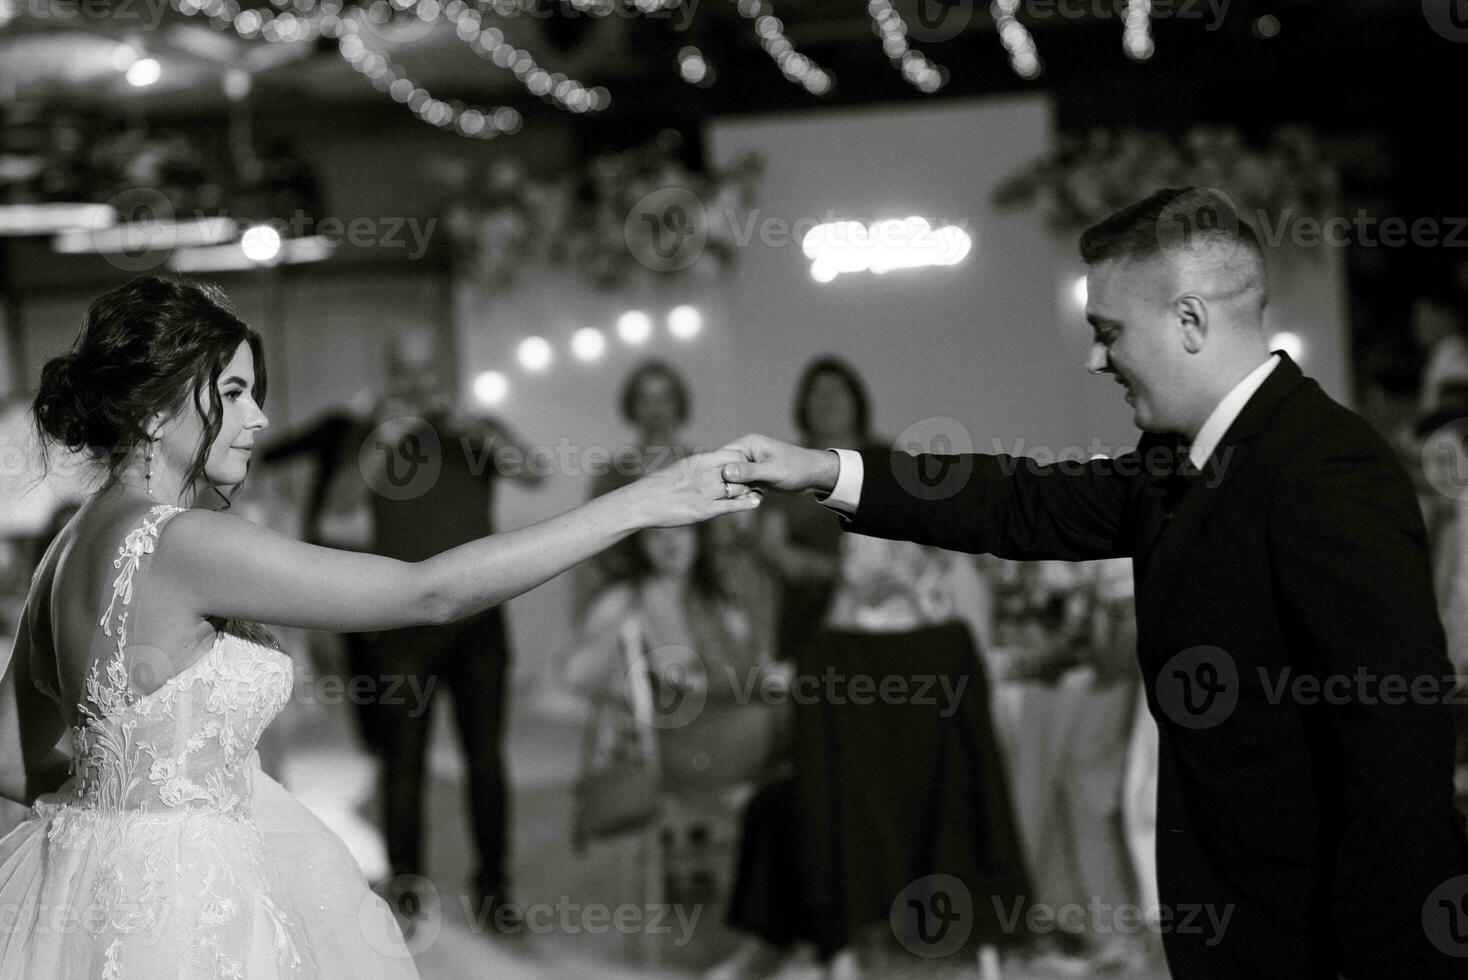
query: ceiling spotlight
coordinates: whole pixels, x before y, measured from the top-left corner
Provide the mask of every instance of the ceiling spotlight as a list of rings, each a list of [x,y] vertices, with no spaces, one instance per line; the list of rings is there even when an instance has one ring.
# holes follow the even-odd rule
[[[605,351],[606,343],[604,336],[598,329],[588,327],[577,330],[573,336],[571,344],[573,354],[581,361],[592,361],[601,357]]]
[[[501,403],[508,395],[508,381],[504,374],[497,371],[489,370],[480,373],[474,380],[472,386],[473,395],[480,404],[487,406],[492,406]]]
[[[641,344],[648,340],[652,333],[653,325],[651,318],[644,311],[635,310],[626,312],[619,317],[617,324],[618,334],[625,343],[636,345]]]
[[[126,70],[125,77],[127,82],[134,87],[143,88],[155,84],[161,77],[162,70],[159,62],[152,58],[143,58],[133,62]]]
[[[520,364],[527,370],[534,372],[542,371],[550,365],[553,355],[552,347],[544,338],[537,336],[531,336],[523,340],[518,346],[517,355]]]
[[[678,306],[671,310],[668,316],[668,330],[676,337],[680,339],[690,339],[698,335],[703,325],[703,319],[699,310],[695,306],[685,304]]]

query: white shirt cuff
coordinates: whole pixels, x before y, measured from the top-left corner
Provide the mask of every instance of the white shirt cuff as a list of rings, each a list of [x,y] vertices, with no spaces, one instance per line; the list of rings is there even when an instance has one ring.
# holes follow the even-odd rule
[[[839,458],[838,476],[832,492],[828,496],[814,495],[818,503],[848,515],[854,515],[859,504],[864,474],[862,457],[859,452],[847,449],[831,449]]]

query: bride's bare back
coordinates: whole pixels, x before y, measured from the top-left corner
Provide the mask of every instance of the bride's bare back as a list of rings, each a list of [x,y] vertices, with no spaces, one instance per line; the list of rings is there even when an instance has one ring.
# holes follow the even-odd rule
[[[56,664],[56,692],[72,723],[85,693],[86,679],[94,664],[104,662],[116,645],[116,638],[106,634],[100,622],[112,599],[114,583],[121,569],[114,564],[127,537],[141,525],[152,503],[127,496],[103,494],[90,499],[63,529],[38,570],[33,594],[32,665]],[[156,578],[145,574],[137,580],[134,594],[130,597],[128,625],[129,679],[139,694],[148,694],[205,654],[217,633],[216,624],[194,612],[189,595],[157,586]]]

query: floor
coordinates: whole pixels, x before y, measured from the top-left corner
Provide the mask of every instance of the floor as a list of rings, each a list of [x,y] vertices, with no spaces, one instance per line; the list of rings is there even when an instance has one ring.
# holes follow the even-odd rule
[[[490,929],[468,886],[473,867],[462,788],[462,771],[446,705],[435,696],[427,810],[429,899],[410,944],[425,980],[492,976],[498,980],[558,980],[564,978],[698,977],[739,941],[722,923],[723,909],[717,900],[668,907],[642,900],[635,840],[619,845],[593,845],[585,854],[572,853],[569,818],[581,725],[565,706],[519,697],[511,709],[508,752],[513,790],[512,871],[516,900],[529,911],[524,932],[508,939]],[[375,823],[375,761],[355,745],[346,709],[296,705],[272,727],[272,750],[279,754],[278,774],[292,791],[345,839],[371,880],[387,875],[383,844]],[[913,957],[867,971],[868,978],[977,977],[977,970]],[[779,973],[780,980],[819,980],[823,972],[813,964],[796,962]],[[1032,965],[1006,964],[1004,977],[1019,980],[1078,975],[1040,972]],[[1166,972],[1129,973],[1140,980],[1161,980]]]

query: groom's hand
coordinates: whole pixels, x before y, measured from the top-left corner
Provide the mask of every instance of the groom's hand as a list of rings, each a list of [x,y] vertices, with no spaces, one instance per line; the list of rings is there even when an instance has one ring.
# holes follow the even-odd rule
[[[727,464],[723,469],[723,478],[731,482],[759,485],[788,492],[811,490],[828,495],[834,488],[839,472],[839,458],[834,452],[800,447],[758,434],[749,434],[722,447],[738,451],[744,458],[744,462]]]

